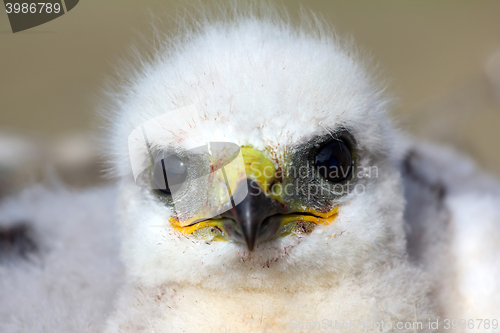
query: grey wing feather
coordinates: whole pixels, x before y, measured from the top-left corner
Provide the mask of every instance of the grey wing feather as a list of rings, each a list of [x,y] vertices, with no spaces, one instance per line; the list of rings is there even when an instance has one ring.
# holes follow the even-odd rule
[[[409,259],[426,270],[433,283],[433,296],[444,317],[462,319],[500,316],[500,311],[500,293],[500,282],[490,280],[490,275],[500,275],[500,185],[497,181],[482,172],[467,158],[450,149],[422,143],[411,142],[401,158],[400,167],[403,176],[404,192],[406,201],[405,218],[405,226]]]
[[[119,258],[119,246],[118,235],[114,222],[114,205],[116,190],[111,187],[95,188],[76,192],[62,189],[52,190],[40,187],[34,187],[26,190],[16,197],[5,200],[0,205],[0,300],[0,332],[97,332],[102,330],[105,319],[111,310],[116,293],[121,284],[122,268]]]

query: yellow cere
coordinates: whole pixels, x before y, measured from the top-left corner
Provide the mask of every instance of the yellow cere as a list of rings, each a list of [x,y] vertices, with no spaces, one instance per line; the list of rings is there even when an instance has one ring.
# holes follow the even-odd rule
[[[268,193],[271,185],[274,181],[276,177],[275,164],[260,151],[250,147],[242,147],[241,150],[243,157],[245,165],[245,170],[248,178],[258,183],[264,191],[264,192]]]

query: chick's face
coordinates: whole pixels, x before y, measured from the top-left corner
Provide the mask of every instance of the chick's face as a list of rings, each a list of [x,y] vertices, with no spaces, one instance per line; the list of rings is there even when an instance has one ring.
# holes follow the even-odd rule
[[[386,254],[400,251],[404,245],[401,221],[402,202],[397,173],[392,165],[390,129],[384,118],[383,105],[361,68],[334,45],[285,34],[274,43],[263,44],[254,36],[242,47],[239,41],[246,30],[231,29],[220,41],[207,45],[200,39],[184,50],[184,56],[151,64],[133,86],[117,120],[114,142],[121,154],[115,156],[116,169],[122,176],[120,215],[123,227],[123,252],[130,271],[144,283],[151,285],[171,282],[199,284],[212,288],[253,287],[295,287],[332,283],[334,279],[352,271],[367,269],[378,260],[384,260]]]

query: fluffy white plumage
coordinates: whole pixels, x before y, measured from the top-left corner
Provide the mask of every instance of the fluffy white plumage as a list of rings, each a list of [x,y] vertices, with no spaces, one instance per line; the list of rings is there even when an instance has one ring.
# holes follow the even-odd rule
[[[447,318],[500,318],[499,284],[493,277],[500,274],[498,257],[500,229],[500,186],[480,173],[467,159],[441,148],[413,142],[395,131],[386,116],[387,103],[349,46],[336,40],[330,30],[314,20],[304,21],[302,28],[295,29],[273,13],[262,17],[245,14],[229,20],[220,17],[202,22],[198,31],[187,31],[181,41],[163,43],[153,60],[143,64],[113,101],[107,149],[115,175],[119,177],[118,190],[98,189],[78,193],[33,189],[5,202],[0,210],[4,226],[22,219],[31,222],[39,252],[29,260],[0,266],[0,293],[13,301],[0,307],[1,331],[33,331],[180,332],[266,332],[291,330],[298,323],[336,321],[422,322],[424,331],[434,331],[428,327],[428,319]],[[377,176],[357,178],[356,182],[366,190],[361,196],[353,192],[333,201],[340,208],[333,224],[316,226],[309,234],[295,234],[263,242],[250,252],[243,243],[208,241],[179,233],[167,221],[175,212],[152,192],[135,184],[130,165],[128,138],[130,131],[156,116],[193,104],[197,107],[199,119],[177,113],[161,132],[153,133],[147,138],[155,149],[176,151],[210,142],[231,142],[267,153],[279,168],[290,167],[288,158],[313,139],[347,130],[354,139],[358,168],[376,167]],[[113,197],[118,196],[116,219],[120,227],[121,251],[128,278],[123,278],[117,252]],[[319,200],[308,203],[313,207],[321,206]],[[193,206],[201,205],[193,195]]]

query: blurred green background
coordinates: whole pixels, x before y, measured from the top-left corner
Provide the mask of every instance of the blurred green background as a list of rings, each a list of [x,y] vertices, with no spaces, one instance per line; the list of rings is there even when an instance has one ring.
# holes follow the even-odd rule
[[[165,28],[174,28],[174,18],[186,3],[177,1],[115,0],[82,0],[72,11],[53,21],[26,31],[12,34],[3,5],[0,11],[0,169],[4,184],[12,183],[16,174],[22,183],[38,180],[40,173],[47,173],[46,165],[52,165],[62,179],[73,185],[87,185],[99,181],[99,159],[90,140],[89,130],[99,125],[95,111],[103,97],[101,91],[118,60],[126,58],[131,45],[151,36],[151,12],[163,19]],[[425,139],[450,144],[470,155],[486,170],[500,176],[500,115],[499,100],[495,98],[494,81],[500,82],[500,55],[500,1],[294,1],[275,2],[287,8],[292,18],[297,18],[301,7],[312,10],[334,26],[340,35],[353,37],[358,46],[372,56],[389,85],[389,92],[396,97],[392,112],[399,127]]]

